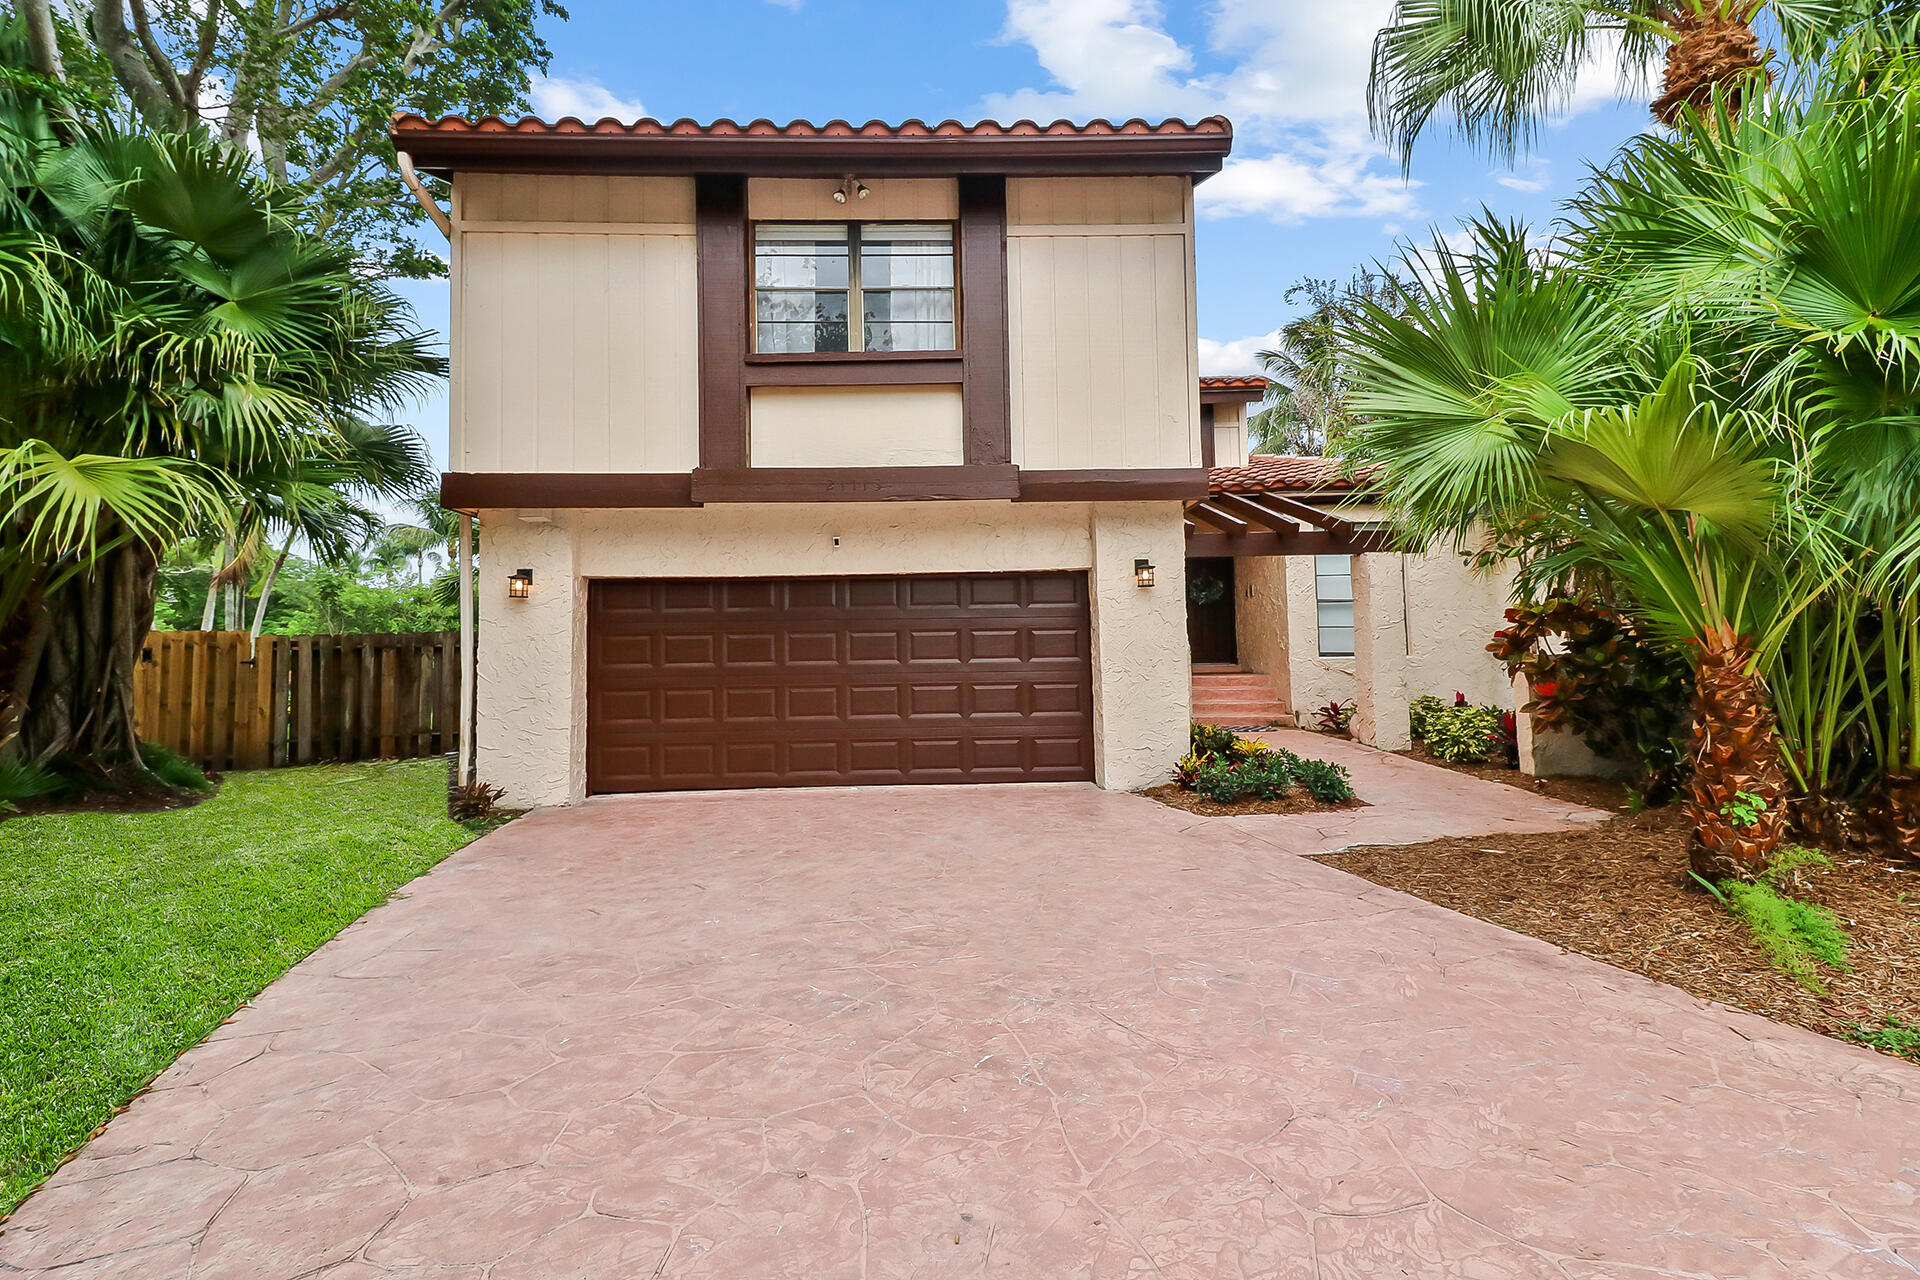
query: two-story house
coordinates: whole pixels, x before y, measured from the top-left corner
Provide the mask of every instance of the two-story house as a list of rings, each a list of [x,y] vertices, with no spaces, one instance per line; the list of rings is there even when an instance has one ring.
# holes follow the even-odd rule
[[[560,803],[594,793],[719,787],[1076,780],[1125,789],[1157,781],[1185,747],[1190,705],[1183,503],[1208,496],[1195,321],[1193,186],[1220,168],[1232,142],[1226,120],[1035,125],[582,123],[395,117],[392,142],[420,170],[452,180],[452,450],[442,500],[481,521],[476,770],[517,804]]]

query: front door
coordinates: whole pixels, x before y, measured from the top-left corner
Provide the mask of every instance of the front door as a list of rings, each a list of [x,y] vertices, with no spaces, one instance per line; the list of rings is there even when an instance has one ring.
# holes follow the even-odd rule
[[[1187,611],[1191,661],[1195,664],[1238,664],[1235,624],[1234,560],[1229,557],[1187,559]]]

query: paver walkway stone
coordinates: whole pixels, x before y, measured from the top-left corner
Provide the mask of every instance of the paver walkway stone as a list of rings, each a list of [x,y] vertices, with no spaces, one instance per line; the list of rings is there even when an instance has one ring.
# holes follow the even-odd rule
[[[467,848],[305,961],[173,1068],[16,1214],[0,1238],[0,1273],[92,1276],[483,1280],[592,1278],[1199,1277],[1913,1277],[1920,1269],[1920,1069],[1721,1007],[1288,855],[1404,820],[1381,803],[1336,831],[1324,818],[1202,821],[1143,799],[1074,786],[632,796],[537,813]],[[1489,832],[1589,818],[1512,789],[1356,753],[1361,791]]]

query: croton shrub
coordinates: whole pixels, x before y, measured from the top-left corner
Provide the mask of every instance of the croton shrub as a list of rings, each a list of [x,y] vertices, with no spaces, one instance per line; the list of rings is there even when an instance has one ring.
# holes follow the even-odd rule
[[[1525,707],[1539,725],[1572,731],[1596,753],[1634,767],[1648,800],[1657,803],[1671,796],[1686,776],[1684,745],[1692,691],[1690,671],[1685,658],[1653,642],[1637,628],[1630,617],[1600,602],[1556,597],[1536,605],[1507,609],[1507,627],[1498,632],[1487,649],[1514,674],[1525,674],[1531,696]]]

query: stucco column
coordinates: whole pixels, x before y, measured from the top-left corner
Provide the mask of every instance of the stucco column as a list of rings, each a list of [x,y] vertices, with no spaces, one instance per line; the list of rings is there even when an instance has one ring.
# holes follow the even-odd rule
[[[479,780],[505,788],[504,803],[514,807],[561,804],[581,797],[584,769],[576,767],[576,734],[583,731],[584,716],[576,716],[576,701],[583,701],[584,584],[576,579],[573,535],[565,513],[555,512],[551,521],[526,521],[518,511],[483,512],[481,526],[483,571],[478,590],[482,642],[478,646],[477,766]],[[506,577],[522,567],[535,575],[528,600],[509,599]]]
[[[1186,634],[1185,531],[1180,502],[1098,502],[1090,505],[1091,587],[1096,779],[1106,789],[1129,790],[1163,781],[1188,746],[1191,711],[1191,662]],[[1147,558],[1155,567],[1155,585],[1147,589],[1135,585],[1135,559]]]
[[[1408,642],[1402,556],[1393,553],[1377,552],[1353,556],[1352,575],[1355,617],[1355,648],[1356,708],[1351,727],[1354,738],[1383,750],[1406,750],[1412,746],[1408,710]]]

